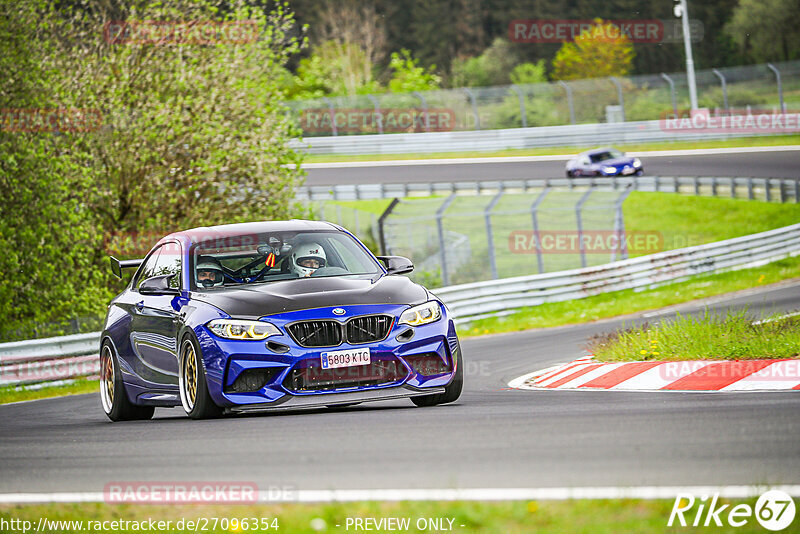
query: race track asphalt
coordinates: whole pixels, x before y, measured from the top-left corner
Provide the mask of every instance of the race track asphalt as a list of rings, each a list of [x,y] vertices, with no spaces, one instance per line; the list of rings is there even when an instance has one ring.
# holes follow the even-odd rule
[[[306,185],[397,183],[415,183],[465,181],[560,178],[565,176],[564,166],[568,158],[558,160],[527,162],[453,163],[442,164],[316,168],[307,169]],[[649,156],[641,157],[647,175],[670,176],[691,176],[800,178],[800,150],[786,151],[768,151],[751,153]]]
[[[466,380],[464,394],[456,404],[417,409],[407,400],[363,405],[337,412],[322,410],[275,415],[247,415],[207,421],[189,421],[179,409],[158,409],[153,421],[110,423],[101,410],[98,395],[85,395],[0,406],[0,493],[101,491],[107,483],[125,481],[253,481],[263,490],[273,487],[300,489],[447,488],[481,488],[674,485],[791,484],[800,483],[800,392],[766,393],[639,393],[508,390],[507,383],[514,377],[580,356],[588,336],[634,321],[662,319],[676,312],[747,307],[754,315],[800,308],[800,280],[731,297],[686,305],[653,314],[567,327],[464,339]]]

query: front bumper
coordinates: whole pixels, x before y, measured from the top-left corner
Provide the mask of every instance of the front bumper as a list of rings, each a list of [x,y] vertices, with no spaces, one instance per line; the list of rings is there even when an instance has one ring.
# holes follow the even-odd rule
[[[274,315],[264,318],[279,328],[283,334],[263,341],[243,341],[218,338],[204,327],[198,327],[195,331],[201,346],[211,395],[214,402],[230,411],[246,411],[335,405],[441,393],[453,379],[459,346],[453,323],[442,306],[442,317],[434,323],[415,327],[397,324],[397,319],[408,306],[361,305],[348,307],[345,317],[334,316],[330,307]],[[359,344],[343,343],[334,347],[305,348],[297,344],[287,331],[286,325],[300,320],[321,319],[343,322],[350,317],[388,313],[395,318],[386,338],[378,342]],[[370,348],[371,365],[322,370],[320,362],[322,352]]]

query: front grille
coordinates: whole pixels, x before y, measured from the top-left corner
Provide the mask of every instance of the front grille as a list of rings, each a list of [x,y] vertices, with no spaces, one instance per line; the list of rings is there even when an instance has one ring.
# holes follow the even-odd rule
[[[316,320],[299,322],[288,325],[287,329],[292,338],[302,347],[327,347],[340,345],[344,339],[351,344],[360,344],[381,341],[387,337],[393,323],[393,317],[388,315],[370,315],[352,318],[344,324],[331,320]]]
[[[322,369],[319,360],[307,360],[292,370],[284,381],[284,385],[287,389],[298,392],[331,390],[345,388],[371,386],[387,384],[405,379],[408,373],[407,369],[397,358],[391,358],[373,359],[370,364],[359,366],[328,369]]]
[[[371,315],[353,318],[346,323],[346,337],[349,344],[356,344],[374,342],[383,340],[388,334],[393,322],[393,317],[386,315]]]
[[[319,347],[336,346],[342,343],[342,330],[339,322],[328,320],[318,320],[314,321],[305,321],[292,324],[287,327],[289,333],[296,343],[301,346],[306,347]]]

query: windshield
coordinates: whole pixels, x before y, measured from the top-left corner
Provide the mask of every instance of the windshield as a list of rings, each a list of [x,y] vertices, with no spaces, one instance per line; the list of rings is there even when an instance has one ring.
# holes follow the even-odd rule
[[[608,160],[621,158],[625,156],[623,153],[617,150],[612,149],[610,150],[601,152],[590,156],[593,163],[597,163]]]
[[[256,234],[215,238],[194,245],[192,253],[192,275],[193,288],[203,290],[245,284],[254,284],[313,277],[329,277],[374,275],[382,272],[379,266],[354,238],[344,232],[292,232]]]

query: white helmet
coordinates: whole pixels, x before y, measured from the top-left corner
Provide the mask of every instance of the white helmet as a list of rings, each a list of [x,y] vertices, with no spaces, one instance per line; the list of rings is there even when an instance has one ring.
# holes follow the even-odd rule
[[[211,287],[222,286],[224,279],[223,272],[219,261],[212,257],[204,257],[199,260],[195,270],[196,274],[197,287]]]
[[[301,277],[308,277],[319,268],[325,267],[326,263],[326,255],[322,246],[313,242],[305,243],[295,246],[291,256],[291,269]]]

